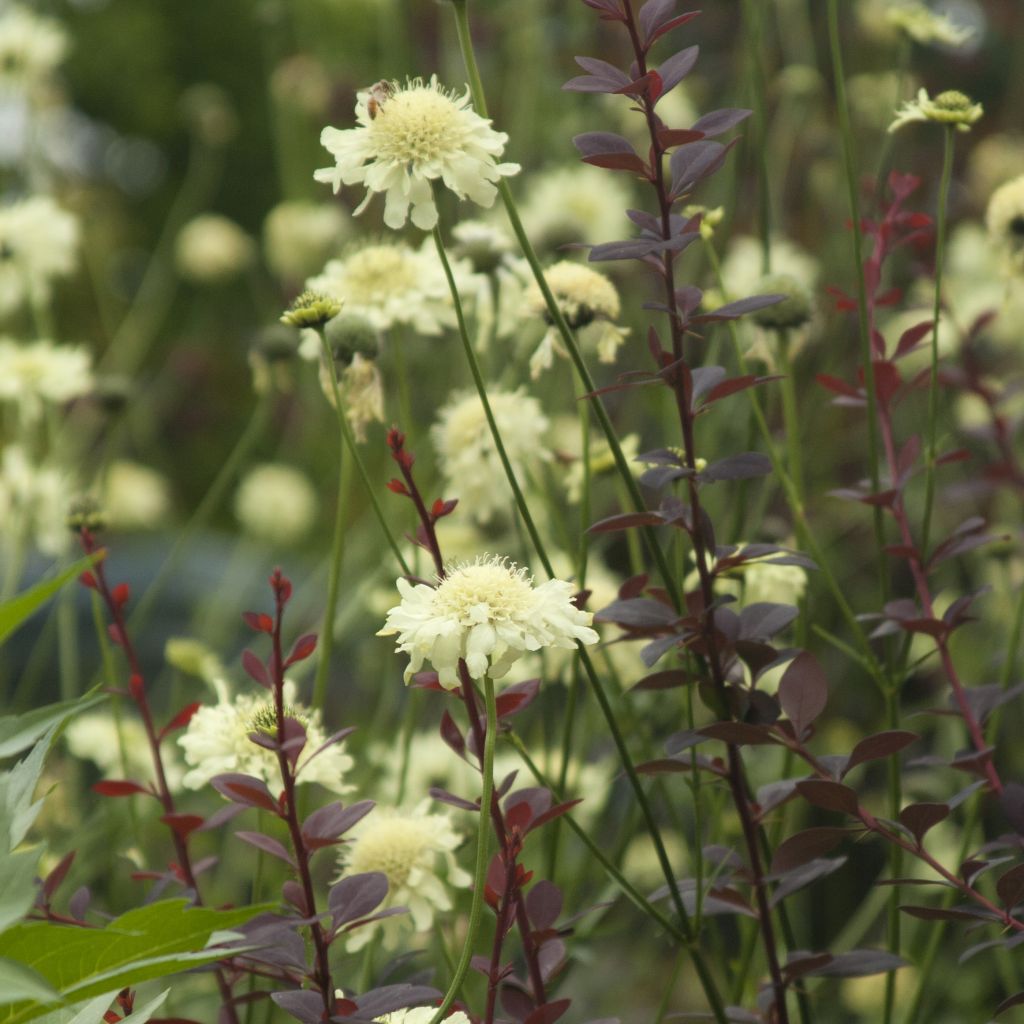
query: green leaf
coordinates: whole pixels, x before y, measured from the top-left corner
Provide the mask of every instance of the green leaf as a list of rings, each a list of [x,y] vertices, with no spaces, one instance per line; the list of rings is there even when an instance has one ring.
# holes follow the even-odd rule
[[[0,959],[0,1005],[5,1005],[29,999],[34,1000],[50,1001],[60,998],[58,994],[40,975],[21,964],[10,960]]]
[[[32,798],[41,775],[44,762],[56,727],[52,725],[28,756],[7,771],[0,773],[0,852],[14,851],[24,838],[42,807],[42,801],[33,802]],[[6,834],[7,843],[1,842]]]
[[[0,606],[0,645],[63,586],[87,570],[102,556],[100,552],[77,561],[53,578],[38,583]]]
[[[44,848],[40,846],[15,853],[3,853],[0,857],[0,932],[21,919],[32,908],[36,895],[35,878],[37,874],[37,867]],[[7,989],[3,981],[4,974],[0,969],[0,1003],[16,1001],[12,999],[3,999]]]
[[[31,746],[53,726],[59,724],[72,715],[89,709],[106,700],[106,695],[91,691],[78,699],[44,706],[18,716],[5,716],[0,719],[0,759],[12,757]]]
[[[103,1016],[117,994],[117,990],[113,990],[85,1002],[63,1007],[48,1012],[36,1019],[38,1024],[103,1024]]]
[[[224,948],[205,948],[213,935],[236,927],[255,916],[275,908],[274,903],[223,911],[188,906],[188,900],[176,899],[156,903],[129,911],[102,929],[81,928],[34,921],[20,923],[0,935],[0,957],[11,956],[40,974],[66,999],[79,1000],[219,960],[225,956]],[[20,1003],[0,1011],[0,1024],[19,1024],[42,1016],[48,1007],[38,1002]]]
[[[160,995],[143,1005],[134,1008],[130,1017],[130,1024],[145,1024],[161,1006],[165,1002],[171,989],[166,989]]]

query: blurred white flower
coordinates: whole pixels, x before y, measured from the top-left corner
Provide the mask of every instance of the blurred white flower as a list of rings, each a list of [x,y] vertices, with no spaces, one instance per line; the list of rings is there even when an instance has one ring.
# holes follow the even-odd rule
[[[990,199],[986,211],[986,225],[991,239],[1005,252],[1009,255],[1019,269],[1024,269],[1024,174],[1005,183],[995,190]]]
[[[755,560],[747,564],[743,572],[743,605],[765,602],[784,604],[796,606],[806,591],[807,581],[807,571],[800,565],[777,564],[763,560]]]
[[[400,577],[396,583],[403,601],[389,611],[385,626],[377,634],[385,636],[399,634],[396,649],[411,655],[404,675],[407,682],[429,660],[445,689],[458,688],[457,663],[464,659],[470,678],[501,678],[524,653],[545,648],[573,648],[578,640],[585,644],[597,643],[598,635],[590,626],[592,614],[578,610],[571,600],[575,590],[568,582],[552,579],[535,586],[525,570],[495,555],[452,568],[436,588],[423,584],[413,585]]]
[[[38,419],[46,404],[59,405],[88,393],[92,387],[91,356],[83,346],[60,345],[44,340],[24,344],[5,338],[0,338],[0,401],[16,402],[20,413],[26,421]]]
[[[560,261],[544,271],[545,279],[558,307],[570,328],[583,333],[580,340],[595,347],[600,362],[614,363],[617,351],[629,332],[611,322],[619,317],[620,301],[616,288],[606,276],[583,264],[571,261]],[[531,378],[537,379],[543,371],[552,367],[555,353],[567,358],[557,329],[551,324],[529,361]],[[526,289],[524,304],[529,314],[551,322],[549,312],[539,287],[534,280]]]
[[[321,143],[335,158],[336,166],[315,171],[316,180],[331,184],[336,193],[342,185],[365,184],[367,195],[355,212],[362,213],[375,193],[385,192],[384,223],[391,228],[402,228],[410,214],[414,226],[431,231],[439,221],[431,182],[439,180],[460,198],[467,198],[484,207],[491,207],[497,192],[494,182],[520,171],[518,164],[494,162],[502,154],[508,136],[491,128],[491,123],[471,110],[469,88],[460,99],[440,86],[435,75],[427,83],[417,78],[401,86],[396,82],[382,82],[357,94],[356,117],[359,126],[345,131],[328,126],[321,134]]]
[[[63,59],[68,49],[68,37],[60,23],[53,19],[41,16],[20,5],[9,4],[0,13],[0,91],[30,92],[49,78]]]
[[[554,167],[532,174],[522,182],[520,212],[523,224],[530,239],[538,248],[553,249],[568,242],[594,244],[627,237],[631,227],[624,211],[634,203],[631,190],[621,177],[585,163],[562,167]]]
[[[27,301],[40,304],[49,301],[53,279],[68,275],[74,270],[80,235],[78,219],[47,196],[35,196],[0,207],[0,315],[9,314]]]
[[[448,814],[428,814],[430,800],[425,800],[409,811],[378,806],[351,830],[338,858],[342,875],[381,872],[388,878],[388,892],[383,907],[408,907],[409,915],[388,918],[373,927],[363,927],[354,932],[346,944],[348,952],[357,951],[369,942],[377,930],[381,930],[384,946],[392,949],[410,922],[415,932],[425,932],[433,928],[435,911],[448,911],[453,907],[448,888],[469,886],[472,877],[457,865],[454,853],[463,840],[454,829]]]
[[[886,22],[904,32],[917,43],[924,45],[938,44],[949,47],[957,47],[968,41],[975,32],[971,26],[958,26],[947,15],[931,10],[926,4],[916,1],[908,3],[897,3],[885,12]]]
[[[380,1024],[430,1024],[436,1012],[435,1007],[426,1006],[398,1010],[376,1019]],[[455,1011],[445,1017],[445,1024],[472,1024],[469,1018],[463,1011]]]
[[[168,517],[171,506],[170,484],[166,476],[147,466],[128,460],[115,460],[108,468],[105,479],[101,504],[107,525],[114,530],[148,530],[158,528]]]
[[[318,510],[317,494],[308,477],[295,467],[284,463],[264,463],[253,467],[242,479],[235,494],[234,509],[236,517],[245,531],[255,539],[282,545],[290,545],[301,541],[315,523]]]
[[[263,780],[273,792],[279,791],[282,784],[277,754],[252,742],[248,735],[255,731],[268,731],[275,719],[272,697],[247,693],[231,694],[222,679],[212,683],[218,695],[218,704],[201,707],[191,719],[186,730],[178,740],[190,769],[182,779],[185,789],[203,789],[215,775],[230,772],[240,772]],[[317,783],[338,794],[348,792],[352,787],[345,784],[344,777],[353,765],[353,759],[336,743],[312,758],[327,738],[318,709],[310,710],[296,702],[296,689],[292,680],[285,680],[284,692],[286,715],[300,721],[306,729],[306,743],[299,757],[297,769],[299,783]]]
[[[35,462],[22,446],[7,445],[0,456],[0,520],[4,525],[3,535],[10,540],[29,539],[45,556],[58,557],[69,547],[71,536],[66,519],[69,501],[76,490],[67,472],[55,465]]]
[[[256,252],[255,242],[237,223],[219,214],[200,214],[182,227],[175,242],[175,264],[182,277],[198,284],[217,284],[237,277],[251,266]]]
[[[285,281],[300,281],[312,274],[330,257],[335,253],[350,231],[349,217],[341,207],[334,203],[317,203],[306,201],[285,201],[277,205],[268,213],[263,226],[263,249],[266,262],[271,271]]]
[[[577,422],[576,439],[573,448],[573,460],[564,473],[563,481],[566,488],[566,497],[570,504],[579,504],[582,496],[584,477],[584,461],[580,447],[581,440]],[[616,470],[616,462],[607,439],[603,437],[597,438],[591,437],[588,461],[592,486],[595,478],[604,474],[613,474]],[[643,473],[645,467],[636,461],[639,450],[639,434],[631,433],[620,438],[620,446],[631,471],[635,476]]]
[[[153,763],[148,739],[141,721],[127,715],[122,716],[119,723],[110,712],[88,712],[73,716],[64,733],[69,750],[75,757],[93,762],[100,770],[105,778],[125,778],[144,782],[153,779]],[[162,759],[169,788],[173,791],[180,788],[183,770],[174,750],[166,745],[162,749]]]
[[[496,514],[509,510],[512,497],[507,478],[493,440],[479,395],[472,393],[455,393],[442,409],[431,433],[440,466],[452,495],[460,500],[460,509],[480,523],[490,522]],[[551,456],[544,443],[544,436],[549,424],[537,399],[528,395],[521,388],[513,392],[495,390],[487,396],[513,470],[518,473],[533,460],[547,461]]]
[[[436,335],[456,323],[453,304],[446,277],[432,241],[428,239],[419,250],[400,242],[372,244],[357,249],[339,259],[329,261],[322,272],[306,281],[307,288],[329,294],[342,302],[347,314],[363,316],[378,330],[386,330],[397,324],[408,325],[419,334]],[[453,262],[452,268],[461,293],[472,272],[467,260]]]

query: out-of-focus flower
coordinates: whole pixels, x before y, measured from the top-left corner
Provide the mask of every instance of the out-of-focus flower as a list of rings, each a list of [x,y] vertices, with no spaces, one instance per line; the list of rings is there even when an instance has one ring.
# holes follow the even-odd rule
[[[377,1019],[380,1024],[430,1024],[436,1012],[435,1008],[428,1006],[404,1009],[387,1014]],[[445,1024],[471,1024],[469,1017],[463,1011],[456,1011],[445,1017]]]
[[[396,583],[403,601],[389,611],[386,623],[377,635],[398,635],[396,649],[411,655],[404,675],[407,683],[427,660],[437,672],[441,685],[450,690],[459,687],[458,662],[464,659],[470,678],[501,678],[524,653],[545,648],[573,648],[577,641],[586,644],[597,643],[599,636],[590,626],[592,614],[580,611],[572,602],[573,585],[553,578],[535,587],[525,568],[516,567],[497,555],[453,567],[437,587],[413,585],[400,577]]]
[[[244,272],[252,265],[256,251],[255,242],[237,223],[219,214],[202,214],[189,221],[179,232],[175,244],[175,262],[180,275],[194,283],[206,285],[217,284],[233,279]]]
[[[479,396],[474,393],[456,393],[443,408],[431,433],[441,468],[450,489],[460,501],[460,507],[479,523],[488,523],[498,513],[508,509],[511,498],[506,475],[494,443]],[[488,393],[489,403],[511,464],[517,474],[530,463],[551,458],[543,440],[548,424],[537,398],[527,395],[521,387],[514,392],[496,391]]]
[[[364,246],[339,259],[329,261],[320,275],[310,278],[306,287],[329,294],[343,302],[346,312],[363,316],[378,330],[386,330],[398,324],[406,324],[421,335],[439,335],[444,328],[455,324],[454,309],[446,278],[432,241],[428,239],[418,251],[402,243],[383,243]],[[469,276],[471,271],[467,261],[456,261],[452,267],[457,282]]]
[[[68,49],[68,37],[60,23],[53,19],[41,16],[20,5],[8,4],[0,14],[0,92],[30,92],[48,79],[63,59]]]
[[[909,92],[915,92],[919,85],[918,80],[908,72],[903,75],[893,69],[858,73],[850,76],[847,82],[847,93],[850,110],[853,117],[873,130],[886,129],[891,122],[893,114],[893,102]]]
[[[454,242],[453,253],[458,257],[467,259],[477,274],[490,274],[505,262],[514,249],[512,238],[501,228],[482,220],[462,220],[451,230]]]
[[[567,243],[594,244],[628,236],[629,222],[624,212],[633,202],[631,190],[620,176],[586,164],[579,164],[567,167],[554,167],[532,175],[523,182],[520,211],[523,224],[530,239],[538,248],[552,251]]]
[[[386,947],[393,948],[403,931],[407,931],[409,921],[416,932],[426,932],[433,927],[435,911],[449,911],[452,905],[448,887],[469,885],[471,878],[456,862],[454,852],[463,840],[453,828],[448,814],[428,814],[430,801],[426,800],[410,811],[377,807],[351,830],[348,843],[342,847],[339,863],[343,875],[381,871],[388,879],[388,891],[384,907],[403,906],[409,909],[408,918],[397,916],[386,919],[377,925],[356,930],[346,944],[347,951],[353,952],[365,946],[379,928]]]
[[[167,664],[186,674],[195,676],[208,682],[224,675],[224,667],[218,655],[203,642],[189,637],[170,637],[165,644],[164,655]]]
[[[726,209],[722,206],[711,208],[701,205],[693,204],[685,207],[682,212],[687,218],[701,214],[700,233],[703,240],[709,240],[713,238],[716,227],[722,223]]]
[[[980,139],[971,148],[967,158],[967,175],[969,191],[974,202],[981,206],[987,204],[993,193],[1000,186],[1024,174],[1024,133],[999,132]]]
[[[218,704],[201,707],[191,719],[185,732],[178,740],[190,769],[181,780],[185,789],[203,789],[215,775],[229,772],[240,772],[263,780],[276,793],[282,785],[276,753],[252,742],[250,732],[271,732],[274,727],[274,706],[271,698],[245,693],[232,695],[223,680],[213,680],[218,697]],[[298,758],[297,779],[299,783],[317,783],[336,793],[344,793],[353,788],[345,783],[344,777],[353,765],[352,758],[336,743],[312,757],[327,739],[318,709],[309,710],[296,702],[296,688],[292,681],[286,679],[284,690],[286,716],[300,720],[306,731],[306,743]]]
[[[314,57],[304,54],[297,54],[284,60],[273,70],[270,80],[270,90],[276,102],[284,106],[297,110],[310,117],[322,115],[327,111],[331,96],[331,78],[324,66]]]
[[[385,193],[384,223],[391,228],[402,228],[410,214],[414,226],[431,231],[439,221],[431,182],[439,180],[460,198],[467,198],[484,207],[491,207],[497,192],[494,182],[519,171],[519,164],[494,162],[501,156],[508,138],[471,109],[469,88],[460,99],[441,87],[434,75],[427,84],[417,78],[401,86],[396,82],[382,82],[358,93],[356,108],[358,127],[343,131],[329,126],[322,131],[321,142],[335,158],[336,166],[315,171],[315,180],[330,183],[336,193],[342,185],[365,184],[368,194],[355,212],[359,215],[375,193]]]
[[[146,781],[153,779],[153,761],[147,736],[141,721],[127,715],[121,717],[120,723],[109,712],[87,712],[73,717],[64,733],[70,751],[76,758],[92,761],[105,776]],[[165,746],[162,751],[164,768],[168,784],[172,791],[180,788],[183,769],[174,751]]]
[[[340,384],[343,395],[344,412],[352,426],[354,437],[359,442],[366,442],[366,427],[373,422],[384,423],[383,389],[379,368],[374,360],[365,358],[357,353],[353,357],[349,366],[343,371]]]
[[[179,108],[192,129],[205,144],[215,148],[225,146],[234,139],[238,131],[238,118],[229,93],[219,85],[209,82],[192,85],[182,93]]]
[[[885,12],[886,22],[900,30],[916,42],[923,45],[939,44],[948,47],[957,47],[968,41],[975,32],[970,26],[958,26],[946,15],[930,9],[926,4],[919,2],[897,3]]]
[[[576,440],[572,448],[573,460],[566,470],[563,479],[566,489],[566,497],[570,504],[578,504],[581,499],[584,479],[584,461],[580,447],[579,429],[577,421]],[[592,437],[590,443],[589,460],[589,468],[592,485],[595,478],[605,474],[613,474],[616,468],[614,456],[606,439]],[[620,446],[632,472],[637,475],[643,472],[643,467],[635,461],[639,448],[639,434],[632,433],[620,438]]]
[[[108,525],[113,530],[150,530],[159,527],[168,517],[171,506],[170,486],[166,476],[149,467],[129,460],[115,460],[108,468],[104,482],[102,504]]]
[[[24,344],[8,339],[0,338],[0,401],[16,402],[22,417],[28,421],[37,419],[47,404],[59,405],[89,393],[92,386],[91,356],[83,346],[58,345],[46,340]]]
[[[316,491],[306,475],[291,465],[280,463],[265,463],[254,467],[243,478],[236,492],[234,505],[235,515],[245,531],[255,539],[286,546],[299,542],[311,529],[316,519],[318,508]]]
[[[722,261],[722,275],[726,291],[723,301],[731,301],[757,293],[762,276],[762,244],[760,239],[747,235],[733,237]],[[819,264],[812,254],[791,239],[781,236],[772,236],[771,241],[771,261],[773,273],[785,275],[794,279],[813,293],[819,273]]]
[[[896,112],[896,116],[887,131],[894,132],[908,124],[918,122],[930,122],[953,127],[962,132],[968,132],[971,126],[979,120],[984,112],[981,104],[972,102],[966,94],[956,90],[947,90],[931,98],[923,87],[914,100],[908,101]]]
[[[615,361],[617,351],[629,332],[611,322],[619,316],[620,302],[616,288],[606,276],[582,264],[570,261],[561,261],[544,271],[544,277],[568,326],[577,331],[593,326],[586,340],[595,346],[600,362],[610,363]],[[555,352],[566,358],[557,329],[551,324],[530,360],[531,377],[535,379],[552,366]],[[525,303],[529,313],[550,322],[550,315],[539,287],[534,281],[526,290]]]
[[[4,538],[31,541],[45,556],[56,557],[66,552],[72,538],[65,519],[70,499],[76,488],[69,474],[57,465],[35,462],[21,446],[12,444],[4,448],[0,460],[0,520],[4,525]]]
[[[20,307],[27,300],[41,305],[49,301],[53,279],[70,274],[74,270],[79,241],[79,224],[76,217],[62,208],[49,196],[35,196],[0,207],[0,315],[5,315]]]
[[[268,213],[263,226],[263,250],[267,265],[273,273],[285,281],[300,281],[315,273],[338,248],[350,232],[350,220],[344,210],[335,203],[317,203],[305,201],[287,201],[278,204]]]
[[[800,565],[782,564],[771,559],[779,559],[780,554],[771,554],[758,558],[752,558],[738,566],[716,576],[715,589],[717,595],[728,594],[736,597],[739,605],[743,607],[762,602],[797,605],[806,590],[807,578],[806,570]],[[697,589],[700,585],[698,570],[693,569],[684,580],[684,589],[688,591]],[[734,545],[741,551],[749,545],[741,541]]]
[[[763,295],[779,294],[785,296],[781,301],[769,306],[763,307],[755,312],[753,318],[760,326],[771,329],[782,330],[797,328],[805,324],[810,318],[812,310],[810,293],[802,283],[790,275],[774,274],[761,279],[756,292]]]
[[[999,187],[992,195],[986,211],[986,226],[993,241],[1003,250],[1008,253],[1019,269],[1024,269],[1024,174]]]

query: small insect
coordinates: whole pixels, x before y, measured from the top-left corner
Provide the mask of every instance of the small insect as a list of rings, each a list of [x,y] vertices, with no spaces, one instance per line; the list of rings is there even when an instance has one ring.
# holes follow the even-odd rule
[[[368,88],[369,97],[367,108],[370,119],[375,119],[381,107],[395,92],[395,87],[392,82],[385,80],[381,80]]]

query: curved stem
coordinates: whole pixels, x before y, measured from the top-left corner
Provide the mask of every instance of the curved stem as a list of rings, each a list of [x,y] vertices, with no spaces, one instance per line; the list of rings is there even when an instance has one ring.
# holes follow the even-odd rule
[[[473,883],[473,891],[469,922],[464,946],[448,989],[430,1024],[439,1024],[451,1006],[468,972],[473,953],[473,949],[480,927],[483,909],[483,896],[487,873],[489,824],[493,789],[493,766],[495,743],[497,731],[497,713],[493,682],[488,675],[483,680],[487,727],[484,741],[482,775],[482,789],[477,836],[477,849]]]

